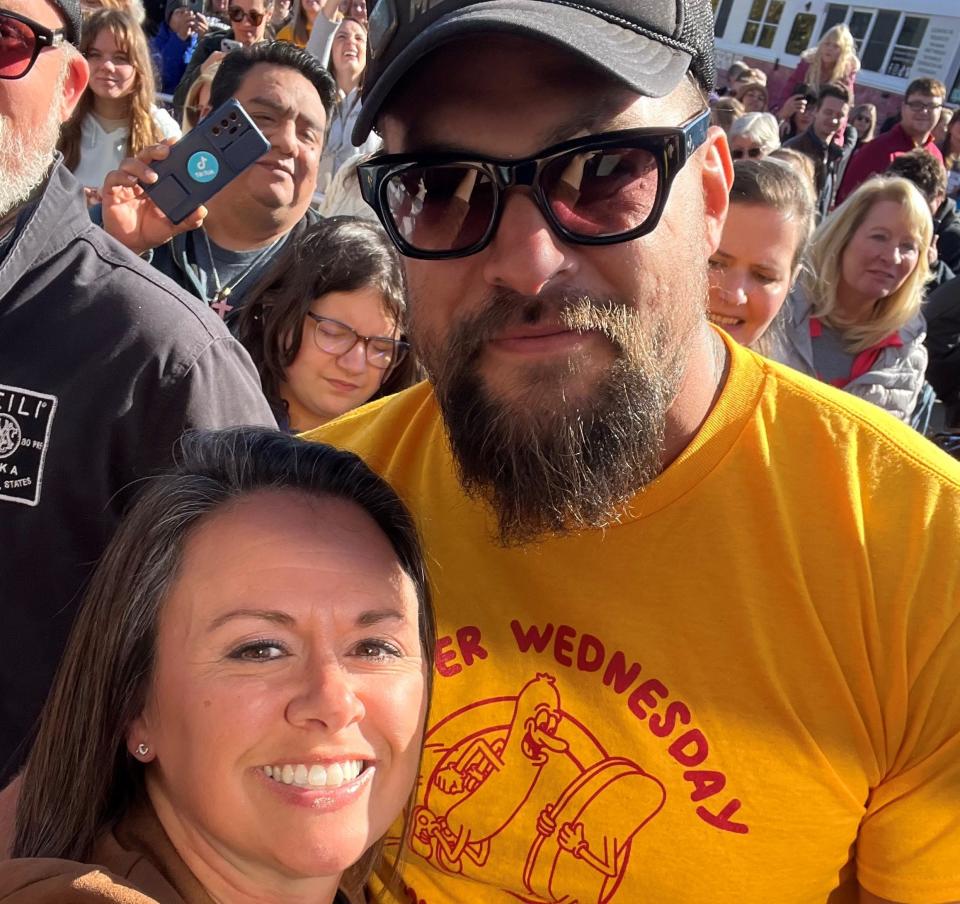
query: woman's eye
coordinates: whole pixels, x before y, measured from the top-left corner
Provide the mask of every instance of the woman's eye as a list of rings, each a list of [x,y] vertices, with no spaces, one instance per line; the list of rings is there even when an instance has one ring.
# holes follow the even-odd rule
[[[711,258],[708,262],[708,265],[710,269],[719,271],[725,268],[722,262]]]
[[[264,640],[242,645],[230,652],[229,658],[242,661],[257,662],[263,662],[278,659],[288,654],[286,649],[278,642]]]
[[[759,272],[754,274],[756,280],[762,284],[767,285],[777,281],[777,277],[768,273]]]
[[[365,640],[356,644],[353,650],[353,655],[372,660],[382,660],[390,658],[397,658],[402,655],[401,651],[394,645],[384,640]]]

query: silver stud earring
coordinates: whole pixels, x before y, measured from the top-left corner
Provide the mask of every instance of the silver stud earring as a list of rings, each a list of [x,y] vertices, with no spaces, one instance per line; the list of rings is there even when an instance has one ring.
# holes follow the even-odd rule
[[[149,746],[142,742],[136,747],[136,752],[138,756],[143,757],[147,756],[149,754],[150,750]]]

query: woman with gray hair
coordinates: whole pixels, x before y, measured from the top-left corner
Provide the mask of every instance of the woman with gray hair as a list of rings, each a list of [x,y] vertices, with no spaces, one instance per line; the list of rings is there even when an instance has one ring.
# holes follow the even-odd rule
[[[734,160],[747,159],[760,159],[780,147],[779,123],[771,113],[745,113],[734,122],[729,133],[731,155]]]

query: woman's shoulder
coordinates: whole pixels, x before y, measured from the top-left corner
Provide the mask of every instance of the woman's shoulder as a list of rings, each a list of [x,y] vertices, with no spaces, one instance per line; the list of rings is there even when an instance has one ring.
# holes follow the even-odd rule
[[[292,24],[287,24],[278,31],[275,40],[293,43],[293,29]]]
[[[152,110],[152,117],[155,125],[164,139],[169,138],[173,138],[177,140],[183,135],[180,126],[168,111],[162,107],[154,106]]]
[[[0,901],[12,904],[158,904],[157,900],[141,892],[131,884],[100,866],[52,858],[23,858],[0,862]]]

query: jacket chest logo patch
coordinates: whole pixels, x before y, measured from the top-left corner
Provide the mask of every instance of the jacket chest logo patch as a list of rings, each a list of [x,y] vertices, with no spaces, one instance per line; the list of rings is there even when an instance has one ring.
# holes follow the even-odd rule
[[[34,506],[39,504],[43,471],[57,400],[54,396],[16,387],[0,384],[0,500]]]

